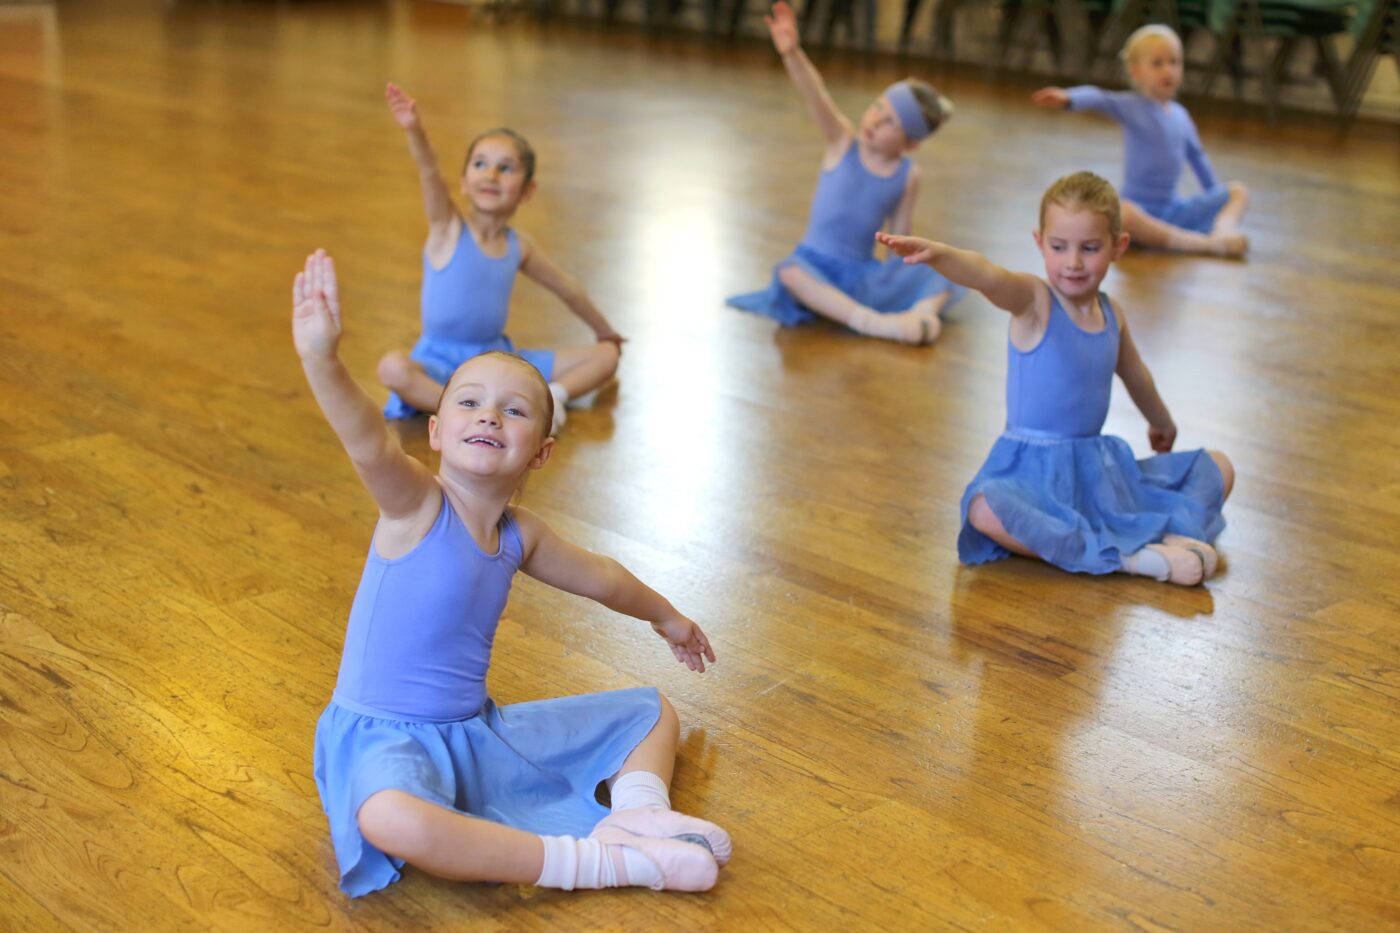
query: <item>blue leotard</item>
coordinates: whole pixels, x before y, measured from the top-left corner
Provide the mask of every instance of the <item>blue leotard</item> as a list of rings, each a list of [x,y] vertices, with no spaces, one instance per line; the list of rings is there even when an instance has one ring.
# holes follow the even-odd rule
[[[1186,109],[1174,100],[1163,105],[1138,92],[1110,92],[1094,86],[1079,86],[1067,90],[1071,109],[1096,111],[1109,117],[1122,126],[1124,145],[1124,179],[1120,195],[1140,206],[1153,216],[1179,227],[1200,232],[1208,232],[1229,196],[1228,188],[1219,182],[1200,142],[1195,125]],[[1176,191],[1184,163],[1190,165],[1202,188],[1201,194],[1184,198],[1178,197]]]
[[[608,811],[593,799],[597,783],[612,775],[658,720],[661,702],[655,689],[640,688],[497,707],[487,696],[485,680],[496,632],[523,549],[518,526],[508,509],[497,526],[499,545],[494,554],[480,549],[444,494],[433,528],[408,554],[386,560],[371,547],[350,615],[335,694],[317,724],[313,773],[329,823],[344,890],[357,897],[397,880],[402,862],[377,850],[360,833],[356,817],[364,801],[381,790],[401,790],[445,807],[538,833],[585,836]]]
[[[454,251],[444,268],[434,269],[425,251],[420,301],[423,332],[410,354],[436,382],[445,384],[459,365],[474,356],[494,349],[518,353],[538,368],[548,381],[553,376],[554,352],[545,350],[518,350],[504,332],[514,282],[521,264],[521,247],[515,230],[507,229],[507,250],[502,258],[484,255],[467,225],[463,221]],[[418,412],[392,392],[384,410],[388,418],[407,418]]]
[[[1108,410],[1121,336],[1117,317],[1107,296],[1099,296],[1105,322],[1102,330],[1088,333],[1070,320],[1053,291],[1045,333],[1036,347],[1022,352],[1008,341],[1007,426],[964,494],[958,550],[961,562],[973,564],[1004,558],[1010,553],[973,527],[967,519],[970,502],[980,493],[1009,534],[1043,559],[1069,571],[1105,574],[1121,568],[1121,558],[1172,532],[1211,542],[1223,530],[1223,477],[1206,450],[1167,453],[1135,461],[1127,442],[1101,432]]]
[[[843,291],[859,303],[880,312],[906,311],[921,299],[947,291],[953,293],[948,304],[966,292],[926,265],[908,266],[897,256],[882,262],[873,258],[875,235],[897,209],[906,187],[913,162],[904,157],[893,174],[883,177],[868,170],[861,161],[858,146],[853,140],[836,167],[822,172],[812,199],[807,229],[795,251],[775,268],[770,285],[761,291],[728,297],[729,305],[775,318],[785,326],[811,320],[814,314],[798,303],[777,278],[777,270],[788,265],[798,265],[818,280]]]

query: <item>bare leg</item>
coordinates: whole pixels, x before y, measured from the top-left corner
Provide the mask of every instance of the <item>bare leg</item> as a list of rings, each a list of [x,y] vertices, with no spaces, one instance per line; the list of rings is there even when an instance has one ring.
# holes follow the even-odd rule
[[[1124,228],[1130,235],[1132,241],[1146,247],[1175,252],[1223,256],[1233,258],[1243,257],[1248,247],[1248,239],[1237,232],[1204,234],[1179,228],[1154,218],[1132,202],[1124,200],[1122,206]]]
[[[423,368],[406,353],[395,351],[383,356],[378,365],[378,377],[382,385],[397,393],[406,403],[421,411],[432,413],[436,411],[443,387],[426,373]]]
[[[556,352],[552,380],[563,385],[571,398],[576,398],[601,386],[611,378],[616,371],[620,353],[616,343],[603,341],[590,346],[566,349]]]
[[[936,315],[937,305],[930,311],[925,303],[933,299],[926,299],[905,312],[882,314],[855,301],[840,290],[819,281],[800,267],[789,265],[778,270],[778,279],[803,305],[815,313],[841,324],[861,334],[908,344],[920,345],[929,343],[936,337],[941,326]]]
[[[661,710],[659,719],[647,736],[629,754],[618,771],[608,779],[609,786],[624,774],[633,771],[645,771],[656,775],[669,787],[673,775],[676,751],[679,743],[679,719],[673,707],[664,695],[660,695]]]
[[[1010,535],[993,512],[982,494],[977,494],[969,505],[968,516],[969,524],[1006,549],[1020,555],[1036,559],[1041,558]]]
[[[532,884],[541,876],[545,847],[539,836],[500,824],[476,818],[443,808],[405,792],[385,789],[369,797],[359,810],[358,821],[362,834],[377,848],[437,876],[459,881],[495,881]]]
[[[1217,217],[1211,231],[1212,235],[1225,235],[1238,233],[1249,200],[1247,188],[1241,182],[1233,181],[1228,183],[1229,197]]]
[[[1232,463],[1223,452],[1215,450],[1207,450],[1208,454],[1220,469],[1224,483],[1224,489],[1223,498],[1228,498],[1233,488],[1235,477],[1235,471]]]

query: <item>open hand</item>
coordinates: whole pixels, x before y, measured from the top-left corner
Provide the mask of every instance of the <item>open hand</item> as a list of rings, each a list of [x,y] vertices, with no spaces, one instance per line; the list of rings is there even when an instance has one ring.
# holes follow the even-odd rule
[[[653,629],[666,640],[677,660],[683,663],[693,671],[704,672],[706,659],[713,664],[716,659],[714,652],[701,628],[685,616],[678,614],[663,622],[653,623]]]
[[[1068,93],[1063,88],[1055,87],[1044,87],[1034,92],[1031,98],[1033,103],[1039,106],[1054,109],[1064,109],[1068,107],[1070,102]]]
[[[293,308],[292,325],[294,344],[299,355],[304,359],[329,357],[335,354],[342,330],[337,281],[333,261],[322,249],[307,257],[304,270],[296,275],[293,288]]]
[[[800,35],[795,15],[790,5],[782,0],[773,3],[771,15],[765,15],[764,20],[769,29],[774,46],[780,55],[786,55],[800,46]]]
[[[1153,451],[1157,453],[1166,453],[1172,450],[1177,434],[1177,427],[1172,424],[1165,427],[1149,425],[1148,432],[1149,443]]]
[[[944,248],[943,244],[917,237],[892,235],[882,232],[877,232],[876,239],[897,255],[903,257],[904,264],[931,263]]]
[[[396,84],[389,82],[386,88],[385,97],[392,114],[395,120],[402,129],[409,130],[418,128],[420,123],[416,108],[416,100],[404,94]]]

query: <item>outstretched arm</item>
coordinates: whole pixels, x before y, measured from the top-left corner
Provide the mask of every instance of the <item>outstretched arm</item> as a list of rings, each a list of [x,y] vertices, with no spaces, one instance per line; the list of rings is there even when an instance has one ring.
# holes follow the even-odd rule
[[[801,47],[798,25],[791,6],[783,0],[773,3],[771,14],[764,17],[774,46],[782,58],[785,67],[809,112],[821,131],[828,148],[833,149],[853,135],[853,128],[850,122],[835,106],[820,75]]]
[[[1158,453],[1169,452],[1174,445],[1177,429],[1167,408],[1156,388],[1154,379],[1138,352],[1124,317],[1118,308],[1120,330],[1120,349],[1116,372],[1123,382],[1133,402],[1149,423],[1148,437],[1151,448]]]
[[[953,282],[980,291],[995,305],[1017,317],[1033,312],[1043,290],[1041,283],[1033,276],[1008,270],[991,262],[979,254],[921,238],[877,233],[876,238],[894,253],[903,257],[906,264],[927,263]]]
[[[391,519],[414,516],[436,492],[435,482],[425,466],[405,454],[390,434],[376,405],[350,375],[337,353],[342,329],[337,282],[333,261],[322,249],[308,257],[304,270],[296,275],[293,288],[292,334],[307,380],[318,403],[383,515]]]
[[[385,94],[390,111],[398,125],[405,130],[410,151],[418,170],[426,215],[430,228],[430,236],[446,234],[457,217],[457,212],[416,109],[416,100],[407,96],[396,84],[388,83]]]
[[[566,306],[592,329],[599,341],[612,341],[620,347],[624,339],[611,325],[593,303],[584,288],[571,276],[567,274],[546,257],[535,242],[522,232],[518,232],[522,249],[521,272],[552,292],[562,300]]]
[[[1064,110],[1068,108],[1070,101],[1068,93],[1065,89],[1058,87],[1045,87],[1033,92],[1031,100],[1035,104],[1044,108]]]
[[[617,612],[647,621],[668,644],[677,660],[696,671],[704,673],[706,660],[713,663],[717,658],[701,628],[676,610],[666,599],[639,580],[614,559],[585,550],[561,538],[543,521],[527,509],[518,507],[514,511],[521,530],[524,552],[521,569],[531,576],[559,589],[592,599]]]

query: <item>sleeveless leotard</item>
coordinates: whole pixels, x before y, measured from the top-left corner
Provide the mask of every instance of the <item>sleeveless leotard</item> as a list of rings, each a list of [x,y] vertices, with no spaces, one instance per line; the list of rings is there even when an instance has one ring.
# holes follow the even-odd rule
[[[861,162],[858,145],[852,142],[837,165],[821,174],[812,199],[808,225],[800,244],[830,256],[854,260],[869,260],[873,255],[875,233],[882,229],[886,221],[895,211],[904,193],[912,163],[908,157],[902,157],[895,172],[884,178],[867,169]]]
[[[509,509],[499,521],[497,553],[487,554],[474,541],[444,493],[434,526],[412,551],[393,560],[378,556],[372,544],[347,627],[344,652],[334,696],[317,723],[313,775],[329,822],[343,890],[357,897],[396,881],[403,862],[379,851],[360,833],[357,815],[366,799],[383,790],[400,790],[444,807],[536,833],[584,837],[608,811],[593,797],[598,783],[613,774],[659,720],[661,700],[652,687],[497,706],[486,693],[486,677],[496,633],[523,550],[519,527]]]
[[[1010,535],[1046,561],[1069,571],[1102,574],[1121,568],[1121,558],[1172,532],[1211,542],[1223,528],[1223,478],[1205,450],[1162,454],[1135,461],[1126,441],[1100,433],[1107,416],[1121,340],[1120,322],[1107,296],[1098,296],[1106,325],[1100,332],[1086,332],[1069,318],[1052,289],[1050,315],[1038,346],[1022,352],[1008,341],[1007,426],[963,496],[958,552],[961,562],[975,564],[1007,557],[1010,553],[968,523],[968,507],[979,493]]]

